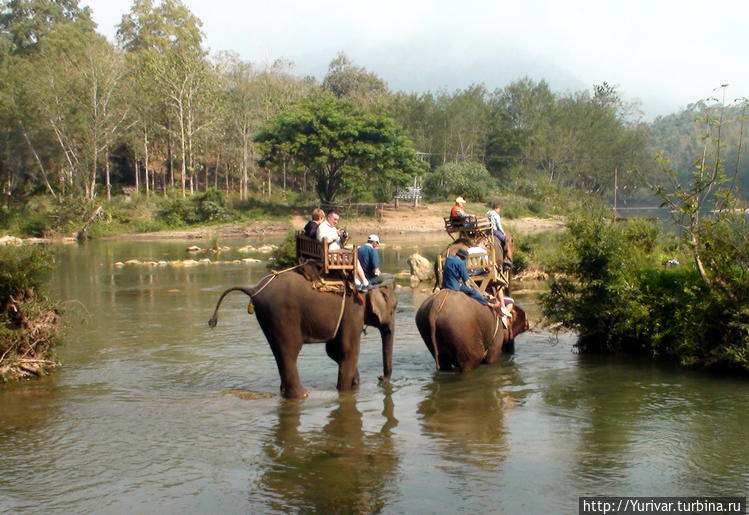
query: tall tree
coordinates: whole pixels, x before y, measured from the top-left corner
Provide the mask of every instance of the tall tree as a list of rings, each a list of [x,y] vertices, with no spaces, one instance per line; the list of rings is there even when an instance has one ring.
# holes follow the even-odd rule
[[[196,164],[193,145],[195,136],[211,121],[202,115],[206,113],[205,105],[214,99],[215,88],[202,44],[203,35],[200,29],[202,23],[180,0],[165,0],[156,7],[151,0],[136,0],[128,14],[124,15],[118,27],[117,38],[121,46],[129,52],[134,53],[139,67],[146,75],[140,83],[144,89],[152,88],[160,99],[160,103],[166,107],[168,115],[162,122],[163,128],[175,136],[178,141],[181,173],[181,192],[185,196],[188,177],[192,190]],[[150,85],[143,81],[151,81]]]
[[[307,101],[281,115],[265,130],[256,137],[255,141],[261,144],[261,150],[265,163],[272,166],[281,166],[290,156],[303,165],[316,180],[316,190],[322,203],[328,205],[334,202],[339,192],[370,180],[403,184],[408,178],[421,170],[422,166],[409,140],[404,137],[389,118],[372,114],[363,114],[354,110],[350,104],[333,99],[322,97]]]
[[[368,107],[382,99],[388,92],[387,86],[381,78],[362,67],[357,66],[341,51],[329,64],[328,72],[322,81],[322,88],[339,98],[347,99],[363,107]]]
[[[20,54],[32,53],[38,50],[40,42],[61,24],[72,25],[79,31],[83,33],[92,33],[96,26],[91,17],[91,11],[89,7],[80,8],[78,0],[2,0],[0,4],[0,32],[7,35],[13,46],[13,53]]]

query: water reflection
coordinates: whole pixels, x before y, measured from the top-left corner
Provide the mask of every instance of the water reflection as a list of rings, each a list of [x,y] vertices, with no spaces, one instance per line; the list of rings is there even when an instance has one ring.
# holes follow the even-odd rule
[[[504,418],[505,409],[516,406],[516,393],[505,392],[503,388],[518,382],[517,371],[511,362],[505,361],[505,366],[500,367],[494,366],[482,367],[467,375],[440,373],[435,375],[434,381],[423,387],[425,398],[419,403],[418,412],[424,434],[440,442],[446,459],[474,465],[484,470],[498,469],[505,458],[508,448]]]
[[[4,386],[0,391],[0,436],[4,436],[0,443],[0,456],[4,446],[12,436],[14,432],[20,432],[43,429],[50,419],[54,420],[59,414],[59,402],[63,395],[57,388],[59,374],[54,374],[37,380]]]
[[[384,397],[381,415],[384,419],[379,431],[372,433],[363,430],[363,414],[358,410],[354,394],[342,392],[329,413],[327,423],[320,429],[302,430],[302,418],[305,402],[282,402],[278,410],[278,420],[264,449],[268,462],[262,466],[262,472],[257,485],[251,489],[250,503],[266,505],[281,512],[295,511],[328,513],[335,512],[369,513],[382,511],[396,490],[394,482],[399,466],[399,454],[392,437],[392,430],[399,424],[394,414],[394,403],[389,393]]]
[[[745,465],[749,457],[745,442],[749,440],[748,414],[735,406],[746,405],[749,398],[745,383],[741,378],[715,378],[698,371],[686,371],[673,364],[654,362],[645,358],[617,356],[581,356],[578,367],[546,378],[543,396],[549,413],[572,434],[576,434],[577,445],[570,449],[570,469],[576,483],[589,494],[613,495],[636,491],[662,495],[691,495],[694,491],[707,495],[727,495],[745,491],[749,476]],[[652,490],[654,482],[659,485],[657,493]]]

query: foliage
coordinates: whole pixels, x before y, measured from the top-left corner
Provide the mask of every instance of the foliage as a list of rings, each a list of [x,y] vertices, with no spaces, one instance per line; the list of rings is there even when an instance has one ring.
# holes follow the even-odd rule
[[[691,183],[695,166],[699,165],[705,150],[707,122],[708,117],[716,122],[723,118],[720,129],[723,146],[721,153],[721,160],[729,178],[736,179],[735,185],[740,197],[746,200],[749,192],[749,160],[744,159],[742,154],[744,131],[744,124],[749,108],[747,100],[743,98],[728,106],[713,99],[700,100],[689,105],[678,112],[664,116],[660,116],[651,124],[649,146],[653,153],[659,153],[675,172],[679,184]],[[717,128],[717,123],[712,123],[713,129]]]
[[[297,265],[296,246],[296,231],[293,230],[288,232],[282,243],[272,252],[271,257],[272,259],[268,266],[275,269],[283,269]]]
[[[424,183],[425,192],[432,198],[439,199],[444,199],[461,195],[470,200],[483,201],[492,188],[493,182],[485,166],[475,162],[464,162],[462,163],[449,163],[441,166],[433,172],[426,175]]]
[[[53,265],[53,256],[45,247],[30,245],[22,246],[0,246],[0,383],[13,379],[40,375],[57,364],[50,360],[53,356],[53,349],[61,340],[62,325],[57,305],[39,293],[46,282]]]
[[[215,189],[208,189],[207,191],[185,198],[172,198],[167,200],[157,216],[170,226],[177,226],[204,223],[230,221],[235,217],[226,206],[226,200],[223,193]]]
[[[361,67],[355,66],[342,51],[330,62],[328,72],[322,83],[322,89],[329,91],[338,98],[345,98],[355,102],[360,105],[368,105],[387,95],[387,87],[383,80]]]
[[[310,172],[315,179],[318,196],[323,204],[331,204],[339,193],[364,182],[368,178],[402,185],[414,174],[420,171],[421,167],[409,140],[402,136],[390,119],[379,115],[360,113],[350,104],[330,98],[322,97],[308,100],[285,112],[254,139],[260,144],[264,165],[282,167],[291,160]]]
[[[529,234],[520,234],[514,235],[514,253],[513,270],[516,274],[526,270],[532,263],[544,270],[549,265],[559,261],[561,252],[560,249],[562,245],[563,233],[559,231],[546,231]]]
[[[659,241],[658,234],[642,220],[613,224],[600,217],[571,219],[563,256],[554,269],[563,275],[553,278],[549,293],[542,296],[543,311],[548,320],[580,332],[578,346],[582,352],[629,352],[676,358],[683,363],[734,367],[749,370],[749,320],[744,297],[740,302],[728,296],[722,297],[711,292],[694,266],[666,267],[654,259]],[[741,228],[728,224],[710,231],[712,248],[727,280],[741,286],[742,293],[746,293],[746,272],[749,262],[749,245],[743,235],[739,253],[734,260],[728,256],[736,250],[735,234],[738,228],[746,235],[746,221],[741,217]]]
[[[0,303],[6,302],[9,297],[17,295],[22,292],[38,289],[44,285],[53,266],[53,257],[50,251],[43,246],[31,245],[14,246],[6,245],[0,247]]]

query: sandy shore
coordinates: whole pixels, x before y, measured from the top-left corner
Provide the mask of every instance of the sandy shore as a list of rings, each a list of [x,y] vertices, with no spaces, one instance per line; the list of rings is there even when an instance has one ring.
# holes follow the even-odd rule
[[[384,209],[382,220],[365,218],[341,219],[340,226],[345,228],[353,235],[374,233],[387,236],[405,235],[417,233],[426,236],[431,233],[444,234],[444,218],[449,212],[451,204],[442,203],[417,207],[405,207]],[[204,239],[214,237],[225,239],[236,239],[280,235],[291,229],[302,229],[307,220],[304,216],[294,215],[287,221],[254,222],[247,224],[236,224],[150,233],[124,234],[104,238],[122,240]],[[549,219],[530,217],[502,220],[507,230],[524,234],[538,232],[563,230],[565,222],[562,217]]]

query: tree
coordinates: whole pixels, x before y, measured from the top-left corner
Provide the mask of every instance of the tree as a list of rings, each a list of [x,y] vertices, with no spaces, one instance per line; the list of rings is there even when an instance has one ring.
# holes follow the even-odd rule
[[[491,189],[492,183],[491,178],[486,168],[483,164],[475,162],[463,162],[459,163],[448,163],[439,167],[435,171],[428,174],[425,180],[425,190],[431,196],[440,198],[460,196],[465,196],[472,200],[485,200],[487,194]]]
[[[202,45],[201,21],[196,17],[178,0],[165,0],[158,7],[154,7],[152,0],[136,0],[128,14],[124,15],[118,28],[117,37],[121,46],[136,56],[135,61],[143,76],[140,82],[144,90],[154,91],[169,115],[162,119],[164,128],[177,138],[180,158],[182,195],[186,195],[186,184],[189,176],[191,191],[194,185],[193,180],[196,169],[193,146],[195,137],[211,120],[203,115],[209,111],[204,107],[215,99],[215,88]]]
[[[398,184],[403,184],[412,176],[420,171],[422,166],[409,140],[404,137],[389,118],[378,115],[357,112],[350,104],[335,99],[321,97],[308,100],[282,114],[254,139],[260,144],[264,165],[280,166],[290,157],[306,168],[316,181],[316,190],[322,203],[328,205],[334,201],[339,192],[363,184],[367,179]]]
[[[91,17],[91,11],[89,7],[80,8],[77,0],[5,0],[0,3],[0,33],[7,35],[12,44],[14,54],[28,54],[38,51],[39,44],[58,26],[62,24],[75,26],[78,31],[90,33],[94,32],[95,24]]]
[[[323,80],[322,88],[330,92],[337,97],[350,100],[361,106],[369,106],[388,93],[387,86],[381,78],[362,67],[355,66],[344,53],[340,52],[335,59],[330,62],[328,72]]]
[[[731,217],[735,210],[734,187],[737,179],[735,173],[732,180],[725,172],[723,130],[729,122],[726,118],[725,92],[728,85],[721,85],[723,96],[721,100],[713,98],[702,104],[706,108],[700,120],[704,131],[702,152],[696,160],[690,181],[683,186],[679,179],[680,173],[665,167],[664,172],[671,182],[670,188],[660,184],[655,186],[656,193],[661,197],[664,206],[668,206],[674,214],[675,219],[681,226],[694,260],[695,266],[703,281],[710,289],[732,297],[737,296],[723,279],[705,264],[709,253],[703,245],[703,236],[706,230],[705,216],[710,211],[714,212],[712,224],[722,227],[721,220]],[[738,227],[737,220],[731,219],[727,223]],[[748,230],[746,220],[742,218],[744,231]]]

